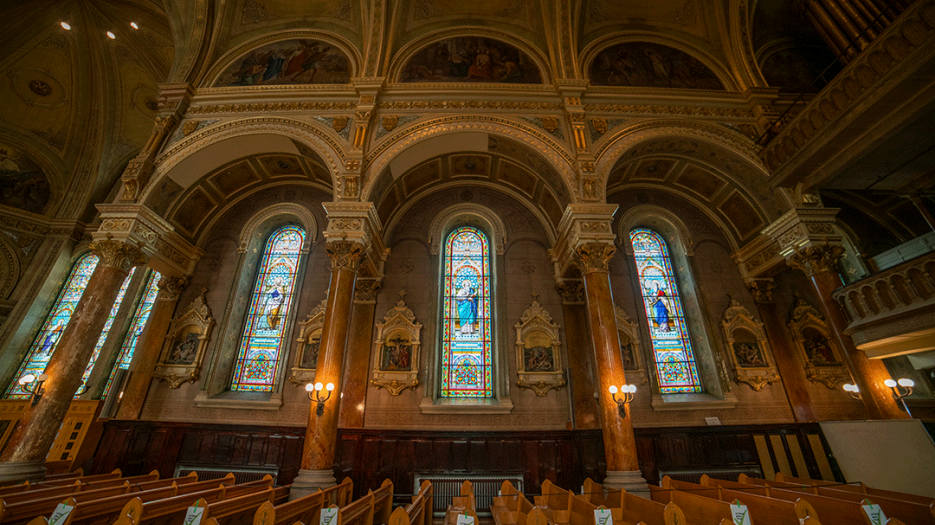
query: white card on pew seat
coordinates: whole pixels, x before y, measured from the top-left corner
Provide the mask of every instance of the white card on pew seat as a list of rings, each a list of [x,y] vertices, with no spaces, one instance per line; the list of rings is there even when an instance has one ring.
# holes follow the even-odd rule
[[[867,515],[871,524],[874,525],[884,525],[887,523],[887,519],[879,505],[871,503],[870,501],[866,499],[862,501],[862,508]]]
[[[595,525],[613,525],[612,514],[610,509],[603,508],[599,508],[594,510],[595,521]]]
[[[751,520],[747,506],[743,504],[738,500],[735,499],[730,505],[730,509],[733,522],[734,525],[751,525]]]
[[[336,521],[337,514],[339,509],[335,507],[321,509],[320,514],[320,520],[319,525],[329,525]]]
[[[457,517],[456,525],[475,525],[475,521],[474,517],[466,514],[459,514]]]
[[[51,515],[48,521],[49,525],[56,525],[62,523],[64,523],[70,514],[74,510],[74,506],[70,505],[66,503],[59,503]]]
[[[183,523],[185,525],[200,525],[203,519],[205,511],[205,506],[200,506],[196,504],[190,507],[189,507],[186,513]]]

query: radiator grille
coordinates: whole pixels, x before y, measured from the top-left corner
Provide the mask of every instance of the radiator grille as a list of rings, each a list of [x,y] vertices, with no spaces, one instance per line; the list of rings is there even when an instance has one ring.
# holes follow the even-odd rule
[[[662,478],[667,475],[674,480],[690,482],[699,484],[702,476],[706,473],[709,477],[726,480],[737,481],[741,473],[745,474],[752,477],[762,478],[762,470],[757,466],[747,466],[743,467],[715,469],[688,469],[665,471],[660,469],[659,474],[660,483]]]
[[[503,482],[508,479],[519,492],[523,492],[523,478],[520,473],[512,474],[491,475],[477,474],[424,475],[416,474],[415,479],[414,494],[424,479],[432,482],[434,495],[433,514],[437,517],[443,517],[447,508],[452,502],[452,498],[459,495],[462,483],[466,480],[471,481],[475,497],[476,510],[479,517],[487,517],[492,516],[489,509],[493,502],[493,497],[497,496]]]
[[[232,468],[229,466],[220,466],[186,465],[180,464],[176,466],[174,477],[186,475],[190,472],[196,472],[200,481],[204,481],[223,478],[228,472],[233,473],[237,484],[261,480],[267,473],[273,477],[273,483],[275,486],[278,473],[278,469],[274,467],[270,468]]]

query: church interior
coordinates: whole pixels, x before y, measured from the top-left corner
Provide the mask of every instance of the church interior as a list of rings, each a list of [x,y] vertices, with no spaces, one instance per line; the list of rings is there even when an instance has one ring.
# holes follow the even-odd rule
[[[515,489],[514,503],[588,485],[648,494],[650,489],[725,480],[870,482],[849,471],[841,428],[900,428],[916,437],[887,442],[893,453],[920,451],[918,469],[931,471],[935,414],[935,0],[477,0],[466,5],[450,0],[33,0],[0,3],[0,351],[0,480],[51,480],[57,476],[186,476],[291,486],[293,500],[321,489],[338,506],[370,496],[370,519],[389,524],[391,504],[374,511],[374,500],[448,495],[418,512],[438,512],[472,485],[481,515]],[[558,514],[527,518],[560,525]]]

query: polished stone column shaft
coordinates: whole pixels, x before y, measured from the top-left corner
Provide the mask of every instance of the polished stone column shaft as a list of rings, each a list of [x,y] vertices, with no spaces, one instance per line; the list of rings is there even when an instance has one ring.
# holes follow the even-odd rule
[[[582,281],[574,280],[565,280],[558,286],[563,299],[563,313],[566,339],[568,351],[568,365],[570,373],[570,385],[574,410],[574,424],[576,429],[596,429],[601,427],[601,422],[598,403],[593,394],[595,390],[594,384],[595,376],[590,352],[591,342],[588,336],[588,325],[584,294],[584,285]]]
[[[339,426],[343,428],[364,428],[364,410],[368,387],[368,379],[371,373],[370,358],[372,347],[376,294],[379,289],[379,282],[370,280],[358,280],[351,322],[352,329],[348,337],[346,361],[339,418]]]
[[[129,370],[130,375],[123,389],[123,393],[115,419],[139,419],[152,379],[152,373],[156,365],[181,292],[188,285],[189,277],[170,277],[166,276],[161,278],[158,284],[159,292],[150,314],[146,327],[140,337]]]
[[[28,406],[17,429],[11,438],[0,460],[4,463],[44,463],[56,436],[55,430],[59,428],[78,388],[85,370],[121,287],[131,267],[142,263],[147,259],[138,248],[115,241],[102,241],[92,243],[91,247],[100,259],[70,320],[61,336],[60,341],[45,370],[48,377],[42,386],[44,392],[35,405]]]

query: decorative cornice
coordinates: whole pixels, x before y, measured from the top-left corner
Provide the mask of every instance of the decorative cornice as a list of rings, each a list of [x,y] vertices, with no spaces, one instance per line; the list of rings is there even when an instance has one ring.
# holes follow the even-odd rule
[[[799,249],[817,243],[824,244],[841,242],[842,237],[834,225],[834,218],[839,210],[835,208],[811,207],[797,207],[787,212],[764,229],[762,233],[776,241],[778,245],[780,255],[787,258]]]
[[[328,226],[323,235],[329,242],[338,240],[356,243],[364,250],[363,257],[363,275],[369,277],[381,277],[383,264],[389,252],[382,239],[382,224],[372,203],[368,202],[341,201],[323,203],[328,219]]]
[[[181,237],[167,221],[146,206],[139,204],[101,204],[96,205],[101,215],[101,225],[93,235],[94,240],[115,240],[137,246],[151,257],[149,265],[164,274],[191,275],[196,262],[200,259],[204,252]]]
[[[570,265],[577,264],[583,273],[586,267],[581,267],[579,260],[582,256],[577,249],[585,244],[591,247],[584,251],[588,253],[597,253],[597,245],[614,246],[615,236],[611,228],[611,222],[617,209],[617,204],[607,204],[588,203],[569,205],[566,209],[557,229],[560,235],[550,253],[551,257],[555,265],[556,278],[563,278]]]

